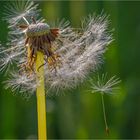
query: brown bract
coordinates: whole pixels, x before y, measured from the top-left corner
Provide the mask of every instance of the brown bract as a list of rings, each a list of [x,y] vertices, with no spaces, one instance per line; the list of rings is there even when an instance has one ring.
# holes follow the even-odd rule
[[[32,72],[34,71],[34,67],[37,54],[37,51],[39,51],[43,53],[45,62],[46,63],[48,64],[49,68],[54,69],[56,69],[57,63],[59,60],[59,55],[54,53],[52,49],[52,42],[58,37],[59,33],[59,29],[50,29],[48,25],[44,23],[39,23],[37,24],[32,24],[28,26],[25,32],[26,36],[25,45],[27,48],[27,61],[21,66],[24,66],[26,70],[27,71]],[[21,27],[25,28],[26,27],[22,25]]]

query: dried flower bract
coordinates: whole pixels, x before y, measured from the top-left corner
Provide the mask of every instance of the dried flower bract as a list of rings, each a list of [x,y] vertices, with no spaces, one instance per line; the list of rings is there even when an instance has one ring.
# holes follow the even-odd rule
[[[20,25],[20,29],[21,28],[25,29],[26,38],[25,43],[26,48],[27,46],[27,62],[23,65],[30,71],[34,71],[34,66],[36,58],[37,52],[38,51],[42,52],[43,53],[45,57],[44,58],[49,67],[52,67],[56,69],[57,60],[59,56],[60,55],[55,54],[52,49],[52,45],[51,45],[53,41],[57,38],[59,33],[59,29],[50,29],[49,25],[45,23],[38,23],[34,22],[33,24],[27,25]],[[33,21],[35,21],[34,19]]]

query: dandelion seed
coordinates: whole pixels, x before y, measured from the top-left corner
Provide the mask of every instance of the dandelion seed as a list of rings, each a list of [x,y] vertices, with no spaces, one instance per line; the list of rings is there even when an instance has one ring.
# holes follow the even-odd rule
[[[7,84],[6,88],[11,88],[13,94],[15,94],[15,90],[16,91],[20,93],[26,94],[27,96],[27,92],[30,91],[31,91],[29,95],[32,95],[34,93],[38,83],[36,83],[36,80],[34,76],[33,75],[28,78],[26,74],[18,75],[19,74],[12,72],[14,73],[10,73],[10,75],[7,81],[6,82],[6,86]],[[14,77],[14,79],[11,79],[11,77]]]
[[[94,93],[98,92],[101,93],[102,104],[103,112],[104,119],[105,125],[105,129],[107,134],[109,134],[109,128],[107,123],[106,112],[104,100],[104,94],[109,94],[113,93],[114,90],[118,89],[117,86],[117,85],[121,82],[119,78],[116,78],[116,76],[114,76],[109,79],[107,79],[107,74],[102,74],[101,78],[98,74],[97,80],[96,78],[90,80],[91,86],[91,92]]]
[[[38,15],[40,11],[40,10],[37,9],[38,5],[39,4],[34,4],[34,2],[29,0],[25,1],[15,1],[10,3],[5,6],[5,11],[4,15],[5,15],[4,19],[7,20],[10,25],[9,26],[11,29],[11,26],[14,26],[18,24],[18,21],[19,23],[22,19],[23,18],[25,23],[29,24],[29,22],[27,21],[31,18],[30,17],[34,16],[38,16]],[[27,19],[28,17],[28,20]]]

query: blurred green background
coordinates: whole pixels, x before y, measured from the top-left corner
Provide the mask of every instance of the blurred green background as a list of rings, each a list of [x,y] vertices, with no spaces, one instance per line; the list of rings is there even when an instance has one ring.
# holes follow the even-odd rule
[[[110,76],[117,75],[122,81],[120,85],[120,90],[115,92],[115,94],[105,96],[105,103],[107,115],[107,118],[110,130],[109,136],[106,135],[104,128],[105,128],[103,119],[103,115],[101,103],[101,98],[100,94],[95,94],[87,93],[87,89],[86,86],[79,88],[65,94],[65,96],[58,96],[47,99],[47,116],[48,138],[53,139],[88,139],[101,138],[129,139],[140,138],[140,66],[140,1],[87,1],[39,1],[40,7],[42,10],[42,15],[49,21],[54,21],[59,18],[64,18],[69,20],[75,28],[80,25],[80,19],[89,14],[94,13],[100,14],[103,9],[106,14],[110,15],[110,29],[114,28],[114,41],[110,46],[110,48],[105,55],[105,62],[102,68],[103,71],[107,72]],[[1,83],[5,80],[1,73],[0,76],[0,139],[6,139],[10,138],[17,139],[25,138],[26,139],[37,138],[37,127],[36,104],[36,95],[32,96],[29,101],[25,101],[21,96],[13,96],[10,91],[3,88]],[[0,36],[1,44],[6,43],[7,37],[7,24],[0,19]],[[9,2],[0,1],[0,16],[1,18],[4,5]]]

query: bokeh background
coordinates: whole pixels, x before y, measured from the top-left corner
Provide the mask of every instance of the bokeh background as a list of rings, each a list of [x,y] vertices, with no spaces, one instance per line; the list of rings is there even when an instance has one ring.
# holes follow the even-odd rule
[[[107,14],[110,15],[110,29],[114,29],[113,36],[115,40],[113,42],[110,46],[110,48],[105,55],[105,62],[100,71],[98,72],[107,72],[109,76],[117,75],[122,81],[119,86],[120,90],[114,92],[114,94],[104,96],[107,115],[107,118],[110,130],[109,136],[106,136],[100,94],[92,94],[87,87],[87,81],[80,87],[74,90],[68,92],[63,96],[58,96],[50,98],[47,98],[47,116],[48,138],[53,139],[88,139],[101,138],[129,139],[140,138],[140,13],[140,1],[83,1],[47,1],[36,1],[39,3],[42,10],[42,14],[46,19],[48,21],[54,21],[59,18],[64,18],[69,20],[74,27],[80,27],[80,19],[92,13],[100,14],[102,10]],[[37,138],[37,127],[36,104],[36,95],[32,96],[28,102],[19,95],[13,96],[10,90],[6,90],[2,87],[2,83],[4,80],[3,74],[0,74],[0,139],[6,139],[10,138],[17,139],[25,138],[26,139]],[[1,44],[5,44],[7,40],[7,24],[1,20],[3,16],[2,12],[4,9],[4,5],[8,3],[8,1],[0,1],[0,36]]]

